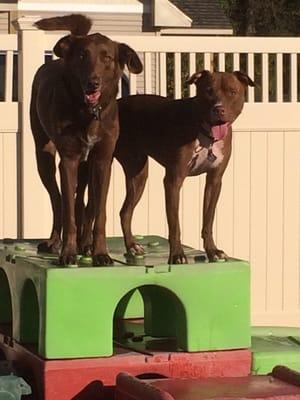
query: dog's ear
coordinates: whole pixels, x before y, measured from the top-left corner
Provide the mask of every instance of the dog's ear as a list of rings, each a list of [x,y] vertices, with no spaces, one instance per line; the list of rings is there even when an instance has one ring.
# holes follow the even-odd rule
[[[233,74],[237,77],[240,82],[246,86],[248,86],[255,87],[256,85],[248,75],[240,71],[234,71]]]
[[[64,58],[70,47],[72,40],[72,39],[71,35],[67,35],[59,40],[56,44],[53,49],[54,54],[58,57],[60,58]]]
[[[185,83],[190,85],[192,84],[196,84],[199,79],[206,75],[210,75],[211,74],[210,71],[206,70],[201,71],[197,72],[196,72],[188,78],[185,82]]]
[[[137,74],[141,73],[143,70],[143,66],[141,61],[139,57],[135,51],[130,47],[124,43],[120,43],[118,46],[119,52],[119,63],[122,69],[124,68],[125,64],[126,64],[130,72]]]

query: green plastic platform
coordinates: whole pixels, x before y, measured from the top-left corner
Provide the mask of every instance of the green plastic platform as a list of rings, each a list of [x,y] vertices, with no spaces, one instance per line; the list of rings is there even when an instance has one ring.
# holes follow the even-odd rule
[[[137,287],[143,299],[145,311],[145,333],[154,337],[175,337],[179,348],[185,351],[203,351],[227,349],[246,348],[250,346],[250,310],[249,293],[250,279],[249,266],[247,262],[232,259],[227,262],[209,263],[203,261],[203,253],[186,247],[186,251],[191,265],[167,265],[168,241],[155,235],[139,239],[145,245],[147,252],[146,258],[137,260],[136,265],[125,265],[132,262],[122,255],[124,250],[122,238],[108,238],[110,253],[115,261],[115,267],[92,267],[88,259],[78,259],[78,267],[61,267],[56,265],[56,258],[52,256],[36,256],[35,251],[36,242],[4,244],[0,250],[0,300],[1,308],[0,323],[12,323],[14,339],[22,343],[35,343],[39,354],[47,359],[110,356],[113,352],[113,317],[123,317]]]
[[[267,327],[256,327],[252,329],[252,374],[256,374],[261,375],[270,373],[276,365],[283,365],[300,372],[300,328]]]

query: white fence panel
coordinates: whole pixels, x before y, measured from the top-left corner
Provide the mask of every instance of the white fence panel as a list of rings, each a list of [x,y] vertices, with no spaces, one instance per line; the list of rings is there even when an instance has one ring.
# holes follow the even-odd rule
[[[155,87],[162,96],[171,92],[175,98],[188,93],[183,84],[184,79],[198,68],[228,70],[241,68],[258,81],[260,88],[249,88],[248,101],[243,112],[234,125],[234,144],[232,158],[225,175],[214,229],[218,246],[233,256],[250,259],[252,274],[252,308],[253,324],[276,324],[300,326],[300,217],[299,213],[300,195],[300,136],[298,67],[297,63],[300,51],[300,38],[235,38],[149,37],[122,36],[114,39],[127,43],[143,55],[145,71],[142,79],[129,75],[129,94],[137,93],[141,80],[145,92],[153,93]],[[31,82],[34,71],[61,36],[28,30],[21,38],[23,45],[19,62],[21,82],[19,82],[20,106],[25,106],[25,112],[18,116],[17,103],[12,101],[13,52],[17,50],[16,36],[10,35],[0,36],[0,50],[7,54],[6,64],[5,101],[0,101],[0,110],[2,117],[0,124],[0,235],[4,237],[22,234],[28,237],[48,236],[51,224],[50,202],[37,176],[33,144],[29,126],[28,115]],[[163,189],[163,169],[151,159],[148,182],[142,199],[135,213],[133,230],[137,234],[154,234],[167,235]],[[196,247],[202,246],[201,235],[202,206],[205,176],[186,179],[182,193],[180,214],[183,242]],[[107,234],[120,235],[119,211],[124,198],[125,186],[123,171],[118,164],[114,162],[107,209]],[[35,41],[35,55],[27,54],[29,41]],[[18,118],[21,123],[22,137],[18,139]],[[196,89],[192,86],[188,92],[193,95]]]
[[[18,131],[18,106],[17,102],[13,102],[13,73],[14,53],[17,49],[17,40],[16,35],[8,35],[0,34],[0,43],[1,57],[4,62],[3,66],[2,97],[0,100],[0,113],[1,117],[0,128],[0,237],[6,236],[9,237],[16,237],[18,233],[18,147],[19,142]]]

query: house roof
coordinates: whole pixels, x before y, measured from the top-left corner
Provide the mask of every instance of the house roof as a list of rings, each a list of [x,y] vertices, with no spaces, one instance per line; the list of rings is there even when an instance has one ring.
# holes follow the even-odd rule
[[[231,29],[232,27],[229,20],[226,16],[218,0],[169,0],[173,4],[185,14],[192,19],[192,28],[221,29]]]

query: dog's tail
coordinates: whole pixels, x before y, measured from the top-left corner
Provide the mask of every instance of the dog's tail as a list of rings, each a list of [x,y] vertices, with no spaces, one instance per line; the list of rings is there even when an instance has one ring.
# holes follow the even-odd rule
[[[38,29],[45,30],[66,30],[70,31],[72,35],[81,36],[86,35],[89,31],[92,25],[91,20],[85,16],[80,14],[72,14],[68,15],[59,17],[54,17],[42,19],[36,22],[35,21],[35,25]]]

